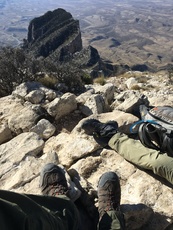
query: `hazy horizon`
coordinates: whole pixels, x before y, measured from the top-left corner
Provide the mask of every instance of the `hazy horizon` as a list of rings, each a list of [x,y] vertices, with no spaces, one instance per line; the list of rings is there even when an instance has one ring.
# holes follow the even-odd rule
[[[71,13],[73,18],[79,20],[82,37],[83,47],[90,45],[96,48],[104,59],[108,59],[114,62],[123,63],[131,63],[133,59],[133,64],[145,62],[144,60],[152,65],[162,66],[173,62],[172,56],[173,46],[173,0],[147,0],[145,2],[142,0],[86,0],[30,0],[0,0],[0,46],[4,46],[8,45],[17,46],[21,44],[24,38],[27,38],[28,27],[31,20],[44,14],[48,11],[62,8]]]

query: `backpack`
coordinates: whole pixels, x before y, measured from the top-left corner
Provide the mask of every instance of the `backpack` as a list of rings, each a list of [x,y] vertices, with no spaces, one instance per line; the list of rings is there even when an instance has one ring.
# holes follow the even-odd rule
[[[173,108],[169,106],[148,107],[144,105],[140,105],[139,109],[140,113],[141,119],[133,124],[130,128],[130,132],[133,133],[137,133],[139,138],[139,139],[143,145],[149,148],[155,149],[163,153],[167,153],[168,155],[173,157]]]

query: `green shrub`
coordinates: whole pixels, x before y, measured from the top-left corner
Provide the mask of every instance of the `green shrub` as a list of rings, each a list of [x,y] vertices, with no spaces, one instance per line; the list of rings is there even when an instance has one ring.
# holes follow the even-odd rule
[[[82,70],[71,63],[70,62],[66,63],[58,63],[53,61],[49,59],[39,58],[38,59],[33,56],[32,53],[27,53],[22,49],[18,48],[6,47],[0,49],[0,96],[5,96],[11,94],[15,87],[23,82],[30,81],[34,81],[38,80],[38,74],[39,72],[47,74],[44,78],[40,78],[39,81],[45,85],[52,88],[56,88],[57,83],[61,83],[65,84],[66,88],[67,88],[68,92],[78,93],[84,90],[84,81],[91,80]]]
[[[82,76],[82,82],[85,84],[93,84],[93,78],[88,74],[84,72]]]
[[[10,94],[15,87],[21,83],[27,80],[31,80],[32,78],[30,71],[29,63],[32,63],[32,60],[28,59],[27,56],[22,49],[16,48],[6,47],[0,49],[0,91],[1,95],[0,96],[4,96]]]

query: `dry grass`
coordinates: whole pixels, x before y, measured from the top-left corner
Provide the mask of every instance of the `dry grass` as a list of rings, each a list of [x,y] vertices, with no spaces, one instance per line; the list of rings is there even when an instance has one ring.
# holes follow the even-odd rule
[[[43,84],[44,86],[49,87],[51,88],[55,86],[56,83],[57,85],[58,79],[56,77],[45,74],[44,76],[37,79],[38,81],[39,82]]]
[[[144,76],[149,74],[146,72],[133,71],[129,71],[125,73],[117,76],[119,78],[129,79],[129,78],[133,77],[137,79],[138,79],[146,77],[147,76]]]
[[[106,79],[102,76],[94,79],[94,83],[102,85],[105,85],[106,83]]]
[[[137,81],[140,83],[147,83],[148,80],[146,76],[142,75],[143,76],[137,77]]]
[[[131,88],[131,90],[138,90],[143,89],[138,85],[133,85]]]

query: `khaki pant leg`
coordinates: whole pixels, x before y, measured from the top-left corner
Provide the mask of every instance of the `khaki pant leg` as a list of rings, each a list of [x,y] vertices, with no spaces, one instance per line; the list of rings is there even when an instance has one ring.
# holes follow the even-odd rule
[[[143,146],[139,140],[135,140],[131,138],[124,134],[118,133],[111,138],[109,142],[109,146],[117,152],[123,157],[127,160],[133,163],[138,166],[142,167],[142,168],[151,170],[156,174],[164,178],[173,184],[173,158],[159,152],[159,151],[147,148],[148,147]]]

